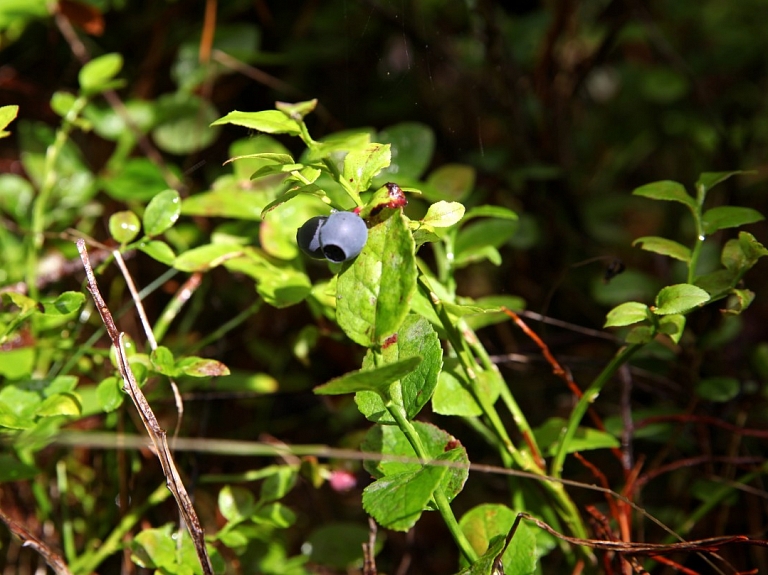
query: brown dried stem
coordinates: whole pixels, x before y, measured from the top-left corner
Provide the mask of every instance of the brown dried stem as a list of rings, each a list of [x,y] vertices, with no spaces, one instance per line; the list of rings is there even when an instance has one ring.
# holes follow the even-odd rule
[[[52,550],[48,545],[33,534],[25,527],[13,519],[0,509],[0,519],[5,523],[9,530],[23,541],[23,546],[29,547],[38,552],[57,575],[72,575],[64,560],[60,555]]]
[[[174,497],[195,546],[203,571],[204,575],[213,575],[213,569],[205,544],[204,533],[189,496],[182,482],[169,448],[165,430],[161,428],[156,417],[137,383],[126,357],[123,342],[124,334],[118,331],[111,313],[101,295],[89,260],[84,239],[79,239],[76,243],[87,277],[87,287],[90,292],[116,351],[120,373],[124,381],[124,388],[136,407],[151,440],[165,476],[167,485]]]

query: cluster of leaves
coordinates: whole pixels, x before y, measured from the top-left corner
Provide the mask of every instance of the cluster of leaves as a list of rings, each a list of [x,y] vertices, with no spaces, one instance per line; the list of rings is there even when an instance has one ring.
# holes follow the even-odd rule
[[[53,478],[39,454],[68,425],[100,413],[105,428],[115,428],[126,408],[111,354],[98,347],[92,309],[81,291],[51,288],[66,277],[75,235],[103,236],[99,223],[107,213],[110,245],[100,253],[106,262],[135,251],[156,268],[193,276],[223,274],[254,289],[259,299],[278,309],[303,304],[313,313],[291,350],[303,362],[331,323],[365,351],[361,368],[315,388],[319,395],[353,394],[358,411],[372,423],[361,446],[374,457],[363,467],[375,479],[362,494],[362,508],[383,526],[396,531],[411,530],[426,511],[438,511],[459,548],[466,574],[492,573],[500,557],[507,572],[532,573],[541,568],[540,559],[556,547],[553,539],[521,525],[510,542],[505,539],[518,511],[529,511],[577,537],[587,536],[583,520],[571,497],[556,483],[543,482],[540,491],[515,484],[508,505],[483,502],[455,519],[451,503],[467,485],[467,441],[429,422],[425,411],[466,421],[492,446],[503,465],[559,478],[568,453],[619,446],[618,433],[583,427],[580,420],[614,372],[639,350],[654,349],[659,334],[684,344],[689,315],[707,304],[725,300],[725,317],[734,317],[747,309],[755,295],[742,285],[745,273],[768,251],[744,230],[721,246],[718,270],[699,265],[714,233],[763,220],[754,209],[725,206],[704,208],[710,189],[738,172],[703,173],[691,197],[679,183],[659,182],[638,188],[634,195],[683,204],[694,217],[691,248],[670,239],[644,235],[634,245],[683,263],[685,279],[659,290],[653,301],[626,301],[609,312],[606,327],[631,328],[622,333],[627,344],[593,382],[566,420],[552,417],[533,429],[517,400],[474,331],[508,319],[502,308],[519,309],[524,301],[512,296],[460,297],[456,273],[475,263],[510,266],[500,251],[518,229],[516,212],[480,201],[472,166],[448,163],[428,173],[435,146],[434,132],[422,123],[403,122],[377,132],[369,129],[342,131],[315,141],[304,122],[318,102],[279,103],[273,111],[219,113],[194,90],[223,72],[220,67],[199,65],[195,41],[182,46],[173,67],[177,90],[151,102],[129,98],[124,107],[104,104],[100,96],[121,86],[122,57],[110,53],[84,65],[78,76],[79,90],[54,93],[50,107],[62,118],[58,130],[27,121],[18,123],[19,156],[26,176],[0,174],[0,207],[8,224],[0,229],[2,270],[0,427],[10,446],[0,465],[0,481],[29,480],[40,520],[53,521],[57,504],[45,487],[52,482],[82,508],[66,512],[60,530],[65,556],[73,573],[90,573],[121,548],[122,537],[168,495],[162,486],[123,518],[100,503],[94,470],[71,459],[57,466]],[[360,554],[334,544],[368,539],[366,527],[339,523],[313,529],[301,554],[287,541],[297,519],[285,502],[300,472],[316,487],[329,475],[328,464],[306,463],[263,468],[243,477],[204,478],[223,483],[264,480],[258,499],[244,487],[225,486],[218,494],[219,526],[209,534],[215,570],[225,570],[223,556],[262,573],[307,573],[307,561],[342,568],[360,562]],[[267,374],[233,372],[220,362],[193,355],[235,325],[220,326],[198,343],[167,330],[181,307],[178,299],[167,305],[152,330],[160,345],[145,354],[128,338],[129,360],[140,384],[163,396],[156,383],[178,379],[183,390],[198,388],[200,379],[216,375],[218,389],[275,390],[275,380]],[[310,217],[331,211],[356,209],[370,226],[370,241],[355,261],[329,267],[329,275],[302,257],[295,243],[295,229]],[[231,143],[232,160],[203,193],[185,194],[177,167],[133,153],[147,135],[164,152],[183,156],[213,143],[229,123],[260,133]],[[130,545],[135,563],[165,573],[200,572],[191,541],[167,525],[138,532]],[[214,48],[255,58],[253,27],[220,28]],[[530,180],[550,182],[563,176],[545,153],[539,164],[502,174],[515,190]],[[71,134],[86,130],[113,144],[102,169],[95,172]],[[649,100],[667,105],[681,101],[679,73],[664,68],[660,74],[673,82],[642,81]],[[0,28],[45,16],[45,4],[40,1],[0,5]],[[632,153],[606,155],[597,189],[652,145],[640,135]],[[491,138],[480,164],[505,164],[506,146]],[[722,381],[713,387],[699,386],[699,396],[719,402],[737,394],[739,383],[723,396]],[[698,143],[713,147],[699,118],[667,118],[692,127]],[[409,195],[408,211],[391,206],[392,181]],[[607,228],[585,201],[588,230],[596,236]],[[17,106],[0,107],[0,138],[17,113]],[[290,153],[283,136],[298,137],[305,147],[300,154]],[[510,432],[495,407],[499,402],[510,412],[516,428]],[[502,19],[512,36],[524,23]],[[441,83],[438,67],[424,78]],[[600,74],[586,78],[590,95]],[[117,485],[116,465],[106,470]],[[638,78],[621,70],[626,84]],[[719,491],[705,505],[726,497]],[[632,28],[621,44],[633,43]],[[474,61],[465,45],[465,63]]]

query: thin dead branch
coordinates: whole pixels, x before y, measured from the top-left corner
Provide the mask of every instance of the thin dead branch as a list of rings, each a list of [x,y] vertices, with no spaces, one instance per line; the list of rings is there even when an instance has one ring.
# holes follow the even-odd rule
[[[33,534],[25,527],[13,519],[0,509],[0,519],[4,522],[11,532],[23,541],[23,546],[30,547],[40,554],[51,569],[58,575],[72,575],[64,560],[60,555],[52,550],[48,545]]]
[[[189,496],[177,470],[167,442],[166,431],[161,428],[151,408],[139,387],[125,355],[123,340],[124,334],[118,331],[111,313],[101,295],[88,257],[85,241],[80,238],[76,243],[87,277],[87,285],[117,354],[119,370],[124,382],[124,388],[133,402],[149,435],[165,476],[167,485],[174,497],[195,546],[203,571],[204,575],[213,575],[213,568],[205,544],[204,533]]]

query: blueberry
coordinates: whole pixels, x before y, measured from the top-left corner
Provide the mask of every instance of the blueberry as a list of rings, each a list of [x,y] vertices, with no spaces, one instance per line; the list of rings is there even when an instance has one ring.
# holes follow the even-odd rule
[[[361,251],[367,241],[368,231],[367,226],[360,216],[352,212],[335,212],[329,216],[326,222],[319,229],[319,240],[324,256],[332,262],[337,263],[344,262],[357,256]]]
[[[304,253],[313,258],[318,259],[326,259],[320,244],[319,233],[328,218],[324,216],[317,216],[310,219],[306,222],[297,230],[296,239],[298,246]]]

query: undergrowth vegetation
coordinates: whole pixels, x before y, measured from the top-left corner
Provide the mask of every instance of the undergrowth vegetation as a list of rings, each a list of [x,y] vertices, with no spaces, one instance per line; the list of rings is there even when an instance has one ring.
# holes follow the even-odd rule
[[[759,127],[726,128],[711,102],[696,110],[683,100],[703,87],[700,77],[672,67],[680,58],[644,10],[637,23],[598,8],[517,9],[482,1],[440,11],[436,2],[397,11],[374,1],[303,8],[301,19],[257,1],[256,17],[237,2],[207,1],[204,20],[186,20],[174,1],[150,9],[166,17],[144,61],[133,58],[114,30],[142,29],[142,19],[118,3],[40,2],[0,5],[0,55],[11,55],[7,70],[24,72],[37,58],[63,66],[65,79],[32,85],[24,74],[9,80],[11,101],[0,100],[0,212],[0,438],[0,511],[3,572],[31,573],[44,564],[60,574],[112,573],[455,573],[478,575],[553,573],[754,573],[767,566],[764,498],[768,349],[762,268],[765,201],[741,190],[764,188],[759,157],[765,138]],[[386,47],[365,90],[345,39],[371,35]],[[328,95],[302,75],[314,65],[332,80],[338,56],[346,53],[349,78]],[[276,34],[287,18],[293,26],[293,45],[265,38],[278,53],[261,48],[261,27],[234,21],[245,13]],[[243,79],[274,91],[254,100],[230,95]],[[455,33],[427,50],[427,33],[413,21]],[[644,117],[648,128],[624,139],[613,114],[623,109],[627,131]],[[639,45],[668,58],[640,73]],[[416,115],[405,99],[414,93],[434,107]],[[263,72],[258,65],[288,65],[284,80]],[[580,122],[585,134],[566,141],[563,125]],[[455,77],[478,86],[475,93],[452,92]],[[364,108],[337,119],[347,98]],[[58,52],[45,54],[44,34],[55,35]],[[509,87],[526,105],[511,104],[499,91]],[[660,135],[692,146],[684,153],[662,141]],[[707,4],[699,16],[705,29],[716,10]],[[629,54],[624,60],[606,55],[616,45]],[[50,102],[21,98],[21,87]],[[539,65],[530,43],[540,42]],[[662,111],[661,132],[652,120]]]

